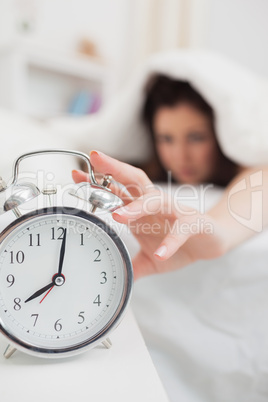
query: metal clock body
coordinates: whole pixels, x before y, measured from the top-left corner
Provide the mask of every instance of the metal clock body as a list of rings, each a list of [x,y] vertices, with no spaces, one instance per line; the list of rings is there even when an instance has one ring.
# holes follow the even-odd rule
[[[87,200],[88,210],[75,207],[69,203],[36,209],[21,213],[22,208],[17,204],[13,213],[17,216],[0,234],[0,331],[11,343],[12,347],[37,356],[46,357],[60,357],[69,356],[86,350],[102,342],[106,342],[107,336],[119,323],[122,318],[130,299],[133,282],[132,265],[127,249],[117,233],[102,219],[94,214],[97,206]],[[106,190],[95,183],[98,193]],[[75,192],[71,192],[66,199],[74,198]],[[37,192],[36,197],[43,198],[47,197]],[[112,196],[108,196],[110,207]],[[6,213],[11,214],[12,208]],[[52,151],[56,153],[64,151]],[[108,197],[106,192],[104,199]]]

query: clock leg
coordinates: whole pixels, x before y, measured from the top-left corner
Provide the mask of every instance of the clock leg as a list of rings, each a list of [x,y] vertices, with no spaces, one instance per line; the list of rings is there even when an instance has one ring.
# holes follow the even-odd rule
[[[112,343],[110,339],[111,338],[107,338],[101,343],[108,349],[112,347]]]
[[[97,206],[92,205],[90,212],[92,213],[96,213],[95,212],[97,208]]]
[[[14,207],[12,210],[14,214],[16,217],[16,218],[20,218],[18,217],[22,216],[22,214],[18,208],[19,207]]]
[[[3,355],[4,355],[4,357],[8,359],[8,358],[12,356],[13,354],[17,349],[11,345],[9,343],[8,345]]]

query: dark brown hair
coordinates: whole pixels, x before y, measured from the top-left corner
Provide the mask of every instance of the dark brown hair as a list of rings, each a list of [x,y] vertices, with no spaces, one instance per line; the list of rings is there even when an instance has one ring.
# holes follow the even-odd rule
[[[160,162],[156,150],[153,126],[154,118],[157,111],[162,107],[172,107],[182,103],[186,103],[192,106],[205,115],[208,119],[211,125],[211,127],[216,139],[214,120],[215,122],[214,112],[212,108],[208,103],[188,82],[174,79],[161,74],[154,74],[149,80],[145,88],[145,101],[142,110],[142,115],[141,117],[151,136],[153,145],[153,156],[150,162],[142,167],[153,181],[164,181],[167,179],[167,175]],[[218,144],[219,158],[219,163],[223,166],[215,177],[214,184],[225,185],[233,178],[237,171],[238,166],[223,155],[223,154]]]

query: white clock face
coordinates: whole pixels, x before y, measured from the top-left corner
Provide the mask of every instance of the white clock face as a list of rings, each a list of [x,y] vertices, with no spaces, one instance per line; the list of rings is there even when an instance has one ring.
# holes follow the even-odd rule
[[[34,216],[24,220],[5,236],[0,248],[0,322],[3,332],[15,338],[21,345],[30,349],[54,353],[79,349],[82,345],[90,343],[104,331],[115,320],[126,301],[129,275],[125,257],[117,246],[120,242],[96,224],[99,220],[84,213],[77,214],[47,213],[40,216]]]

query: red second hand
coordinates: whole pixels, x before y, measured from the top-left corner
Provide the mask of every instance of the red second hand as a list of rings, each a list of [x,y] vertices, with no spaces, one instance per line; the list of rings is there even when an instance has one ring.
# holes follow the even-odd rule
[[[52,286],[45,295],[40,302],[41,305],[42,302],[53,288],[55,286]]]

